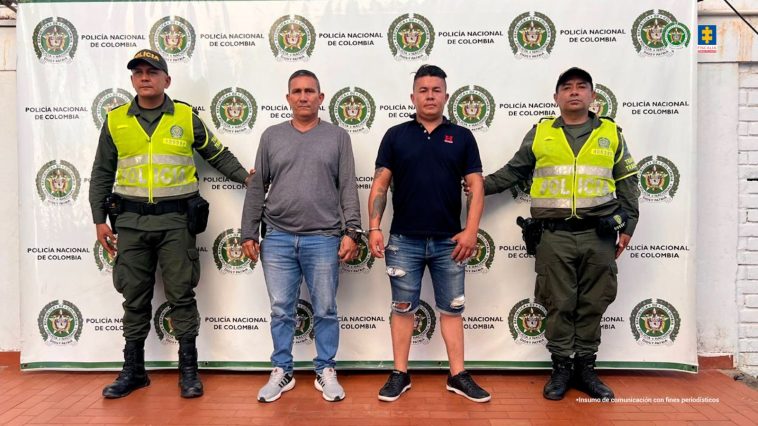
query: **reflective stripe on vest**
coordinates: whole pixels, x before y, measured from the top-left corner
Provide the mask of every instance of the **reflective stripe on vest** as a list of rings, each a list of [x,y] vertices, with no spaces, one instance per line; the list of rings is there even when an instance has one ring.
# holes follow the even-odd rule
[[[146,198],[152,203],[154,197],[180,196],[196,192],[198,188],[193,152],[194,136],[191,107],[175,102],[173,115],[164,113],[152,136],[148,136],[135,117],[127,114],[130,104],[112,110],[108,115],[109,130],[118,152],[115,193],[128,196]]]
[[[553,127],[555,119],[544,120],[537,125],[532,149],[535,155],[536,162],[530,194],[532,199],[531,203],[533,208],[571,209],[571,216],[576,216],[576,209],[594,207],[608,202],[614,199],[615,183],[613,176],[614,158],[619,142],[616,125],[611,121],[601,119],[601,125],[593,131],[580,150],[579,154],[575,156],[562,129]]]

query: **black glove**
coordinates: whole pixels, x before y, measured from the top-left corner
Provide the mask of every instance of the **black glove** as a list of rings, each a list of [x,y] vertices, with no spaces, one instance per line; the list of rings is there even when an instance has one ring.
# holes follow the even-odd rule
[[[597,233],[602,236],[616,236],[626,228],[628,216],[623,210],[619,208],[611,215],[603,217],[598,220]]]
[[[108,195],[103,203],[103,206],[107,214],[108,220],[110,222],[112,233],[117,234],[116,222],[117,218],[123,211],[122,197],[114,193]]]

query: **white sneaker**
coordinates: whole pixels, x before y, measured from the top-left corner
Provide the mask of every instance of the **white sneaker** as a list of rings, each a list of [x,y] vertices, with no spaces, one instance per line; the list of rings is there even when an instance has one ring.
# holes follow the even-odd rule
[[[336,371],[332,368],[324,368],[321,374],[317,374],[314,384],[316,389],[322,392],[322,395],[325,400],[333,402],[339,401],[345,399],[345,394],[344,390],[338,381]]]
[[[295,385],[295,380],[292,373],[285,373],[282,368],[276,367],[271,373],[268,382],[259,391],[257,399],[261,402],[273,402],[280,398],[282,393],[291,390]]]

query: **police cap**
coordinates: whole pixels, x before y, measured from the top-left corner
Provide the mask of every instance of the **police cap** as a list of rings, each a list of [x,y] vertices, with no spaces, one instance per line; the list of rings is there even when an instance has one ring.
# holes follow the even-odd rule
[[[143,62],[155,68],[163,71],[168,74],[167,64],[164,58],[158,53],[152,50],[148,49],[144,49],[137,52],[132,59],[128,62],[127,67],[129,70],[136,68],[139,63]]]
[[[586,71],[580,68],[576,67],[572,67],[561,73],[557,81],[555,89],[556,93],[558,92],[558,88],[570,80],[576,78],[588,83],[592,86],[593,84],[592,78],[590,74]]]

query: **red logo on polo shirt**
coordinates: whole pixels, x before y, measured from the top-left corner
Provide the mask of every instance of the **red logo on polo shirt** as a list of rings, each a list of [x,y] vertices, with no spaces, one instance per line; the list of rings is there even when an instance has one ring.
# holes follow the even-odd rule
[[[444,142],[452,144],[453,142],[453,136],[451,135],[445,135],[444,138]]]

